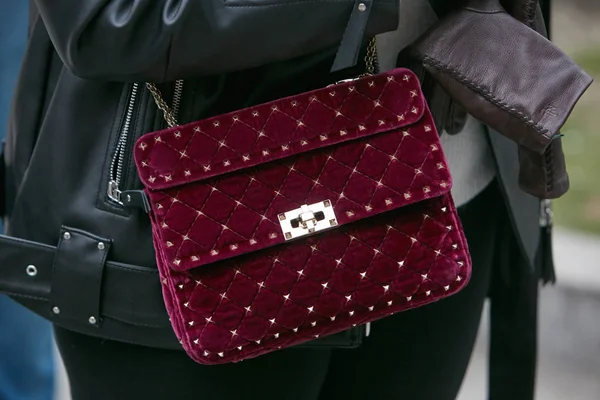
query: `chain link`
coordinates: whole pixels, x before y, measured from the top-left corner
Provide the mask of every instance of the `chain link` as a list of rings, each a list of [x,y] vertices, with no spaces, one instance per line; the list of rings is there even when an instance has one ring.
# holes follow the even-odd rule
[[[166,121],[169,127],[173,127],[177,125],[177,121],[173,111],[164,100],[160,91],[154,83],[147,82],[146,86],[152,95],[157,106],[163,113],[165,121]],[[367,47],[367,52],[365,56],[365,72],[362,76],[369,75],[373,75],[377,73],[378,56],[377,55],[376,37],[373,37],[370,41]]]
[[[177,125],[177,121],[171,108],[167,104],[164,100],[160,91],[154,83],[146,83],[146,86],[152,95],[156,104],[159,109],[163,112],[164,118],[169,126],[169,127],[173,127]]]
[[[373,37],[370,41],[367,48],[367,52],[365,58],[365,71],[366,75],[374,75],[376,72],[376,65],[378,62],[376,41],[376,37]]]

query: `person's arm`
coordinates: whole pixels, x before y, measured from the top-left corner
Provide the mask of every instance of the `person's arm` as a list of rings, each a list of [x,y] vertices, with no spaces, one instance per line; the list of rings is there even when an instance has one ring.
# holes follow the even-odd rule
[[[67,67],[82,78],[110,80],[166,81],[198,75],[258,66],[268,62],[286,59],[339,44],[355,1],[288,1],[261,3],[237,0],[35,0],[44,24],[59,55]],[[370,16],[367,34],[393,30],[397,24],[397,0],[379,0]]]
[[[197,17],[203,16],[202,1],[193,0],[35,0],[38,10],[56,50],[64,63],[72,72],[83,78],[115,80],[136,79],[161,80],[167,78],[174,69],[172,65],[179,63],[177,57],[181,55],[180,47],[187,47],[187,43],[182,42],[182,31],[189,37],[188,41],[201,38],[206,34],[208,23]],[[192,51],[186,57],[195,58]],[[179,43],[172,43],[177,36]]]

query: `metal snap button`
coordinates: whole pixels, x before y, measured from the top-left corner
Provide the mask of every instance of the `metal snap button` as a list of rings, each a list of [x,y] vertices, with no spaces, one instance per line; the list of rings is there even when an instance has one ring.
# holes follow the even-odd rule
[[[33,265],[28,265],[26,268],[26,272],[29,276],[33,277],[37,275],[37,268]]]

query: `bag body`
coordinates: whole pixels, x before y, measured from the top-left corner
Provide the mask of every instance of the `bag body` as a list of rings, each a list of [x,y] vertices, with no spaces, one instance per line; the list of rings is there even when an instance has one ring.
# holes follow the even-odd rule
[[[154,243],[165,301],[175,332],[190,357],[204,365],[237,361],[330,335],[402,311],[435,301],[459,291],[470,279],[471,264],[464,235],[450,194],[451,178],[433,121],[415,75],[410,70],[400,69],[362,78],[142,136],[135,144],[136,165],[149,201]]]

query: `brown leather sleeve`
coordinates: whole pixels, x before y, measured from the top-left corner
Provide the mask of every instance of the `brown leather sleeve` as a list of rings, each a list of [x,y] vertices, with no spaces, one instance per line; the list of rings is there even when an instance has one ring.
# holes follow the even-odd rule
[[[521,188],[528,193],[543,198],[553,198],[564,194],[568,187],[563,152],[557,148],[560,144],[560,130],[580,97],[593,80],[563,52],[543,36],[509,15],[497,0],[470,0],[466,5],[444,18],[417,41],[412,47],[413,53],[436,80],[467,112],[524,148],[518,154],[522,165],[520,177]],[[512,10],[531,26],[546,34],[541,14],[535,14],[537,1],[514,0]],[[554,166],[545,166],[553,159]]]
[[[570,184],[565,158],[562,146],[562,138],[558,137],[550,143],[543,156],[519,145],[519,184],[522,190],[542,199],[555,199],[561,197],[569,190]],[[516,17],[545,37],[548,35],[538,0],[519,0],[522,4]]]

